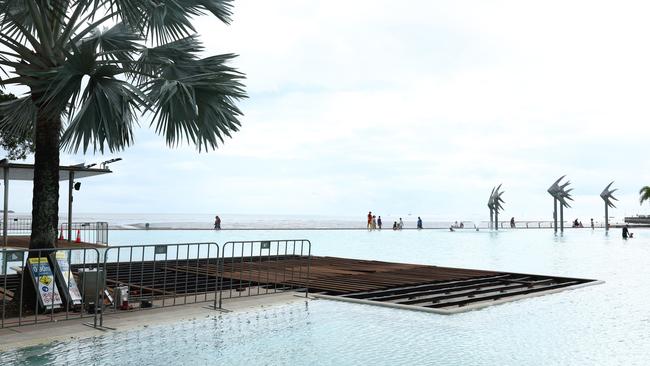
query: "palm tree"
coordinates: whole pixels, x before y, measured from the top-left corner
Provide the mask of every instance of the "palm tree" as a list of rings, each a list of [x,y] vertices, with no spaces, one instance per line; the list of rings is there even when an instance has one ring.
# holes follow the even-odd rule
[[[641,188],[639,192],[640,196],[640,204],[643,204],[644,201],[649,200],[650,200],[650,186],[645,186]]]
[[[227,25],[231,20],[231,0],[0,0],[0,67],[6,77],[0,81],[0,86],[15,84],[25,86],[29,91],[20,98],[2,105],[0,131],[16,135],[34,129],[35,163],[33,186],[31,248],[51,248],[55,245],[58,222],[59,162],[59,149],[88,152],[119,151],[133,143],[133,127],[138,117],[145,117],[158,134],[164,136],[168,145],[175,146],[184,141],[194,144],[199,151],[214,149],[241,126],[238,119],[241,113],[234,102],[246,97],[241,81],[245,76],[226,64],[236,55],[226,54],[201,58],[202,46],[192,24],[192,17],[210,13]]]

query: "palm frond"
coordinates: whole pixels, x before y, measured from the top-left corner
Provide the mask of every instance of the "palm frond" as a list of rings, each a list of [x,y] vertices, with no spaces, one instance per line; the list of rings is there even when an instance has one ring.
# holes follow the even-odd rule
[[[36,110],[30,95],[24,97],[3,102],[0,103],[0,113],[3,117],[0,121],[0,130],[3,135],[16,136],[24,136],[31,133],[34,129],[36,118]]]
[[[197,0],[195,2],[207,11],[211,13],[219,19],[226,24],[230,24],[231,20],[232,12],[232,0]]]
[[[89,42],[93,42],[101,56],[109,59],[127,62],[133,60],[133,54],[142,48],[141,43],[143,39],[140,35],[134,32],[123,23],[117,23],[112,27],[104,31],[96,30],[87,38],[83,40]]]
[[[93,75],[96,67],[97,55],[95,48],[95,44],[88,42],[75,47],[72,53],[68,54],[66,61],[63,65],[49,70],[45,72],[35,72],[33,76],[41,82],[33,87],[39,97],[37,102],[41,108],[43,108],[45,113],[53,113],[60,114],[65,112],[69,107],[73,108],[76,106],[82,80],[85,75]],[[71,113],[72,109],[67,111]]]
[[[149,84],[147,90],[149,99],[155,102],[153,108],[155,114],[152,124],[156,124],[156,132],[165,136],[167,144],[174,147],[183,140],[193,143],[199,150],[215,149],[225,136],[231,137],[231,132],[237,131],[240,125],[238,117],[242,114],[234,102],[246,96],[240,81],[244,76],[224,63],[236,55],[221,55],[213,57],[171,65],[163,71],[162,76]]]
[[[134,74],[130,75],[137,84],[143,85],[152,78],[157,78],[161,76],[163,70],[168,69],[177,63],[183,63],[190,62],[198,58],[197,53],[203,50],[201,43],[196,35],[192,35],[169,43],[154,47],[142,49],[139,57],[133,68]]]
[[[643,204],[645,201],[650,200],[650,186],[645,186],[641,188],[639,192],[640,196],[640,204]]]
[[[81,106],[72,117],[62,137],[62,144],[65,149],[76,152],[80,149],[86,152],[91,145],[94,151],[104,152],[105,147],[112,152],[123,149],[133,143],[133,126],[135,122],[135,112],[140,111],[142,105],[146,105],[145,97],[139,90],[128,83],[114,78],[116,74],[123,71],[111,66],[105,66],[98,69],[90,79],[81,98]]]

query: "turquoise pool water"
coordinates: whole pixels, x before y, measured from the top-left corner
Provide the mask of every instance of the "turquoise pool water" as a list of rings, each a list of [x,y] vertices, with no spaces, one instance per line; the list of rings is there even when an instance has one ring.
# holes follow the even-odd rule
[[[132,364],[145,365],[206,364],[355,365],[363,364],[510,365],[647,365],[650,353],[650,307],[646,304],[650,295],[650,231],[637,230],[633,240],[622,241],[618,229],[607,236],[603,230],[568,230],[563,237],[558,237],[548,230],[523,230],[490,232],[404,231],[400,232],[332,231],[228,231],[220,232],[198,231],[111,231],[111,243],[135,243],[214,241],[221,243],[228,240],[306,238],[312,241],[314,255],[329,255],[450,266],[601,279],[605,284],[505,304],[462,314],[447,316],[320,300],[302,304],[287,305],[253,313],[231,314],[133,331],[111,333],[88,340],[61,343],[0,354],[0,364]]]

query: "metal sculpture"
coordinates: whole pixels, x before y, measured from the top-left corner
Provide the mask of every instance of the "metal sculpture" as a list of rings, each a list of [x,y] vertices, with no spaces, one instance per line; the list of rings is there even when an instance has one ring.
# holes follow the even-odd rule
[[[611,185],[615,182],[613,181],[607,185],[604,190],[600,193],[600,197],[604,200],[605,204],[605,227],[607,232],[609,230],[608,215],[608,209],[609,207],[616,208],[616,207],[612,201],[613,200],[617,201],[617,198],[614,197],[613,194],[617,189],[612,189],[610,190]]]
[[[501,196],[505,192],[500,192],[501,184],[498,186],[493,188],[491,192],[490,197],[488,201],[488,206],[490,210],[490,228],[493,229],[498,230],[498,215],[499,211],[503,210],[502,203],[505,203]]]
[[[487,205],[490,211],[490,215],[489,228],[491,231],[493,228],[494,210],[493,197],[495,189],[495,187],[493,187],[489,197]]]
[[[563,211],[564,207],[570,208],[571,207],[567,201],[571,200],[572,202],[573,199],[569,193],[574,189],[565,189],[570,183],[570,181],[560,184],[560,181],[565,178],[566,175],[563,175],[551,185],[547,191],[554,199],[554,212],[553,216],[554,222],[554,231],[557,232],[558,226],[557,214],[557,210],[558,202],[560,202],[560,230],[562,233],[564,228]]]

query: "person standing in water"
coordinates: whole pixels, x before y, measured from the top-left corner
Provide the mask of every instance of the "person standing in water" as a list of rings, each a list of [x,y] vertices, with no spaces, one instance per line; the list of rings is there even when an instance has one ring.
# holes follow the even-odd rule
[[[593,218],[591,218],[591,228],[594,229],[595,227]]]
[[[422,219],[419,217],[418,216],[417,225],[417,229],[422,229],[423,227]]]
[[[369,211],[367,217],[367,228],[370,229],[371,229],[372,217],[372,213],[373,212]]]
[[[403,223],[402,218],[399,218],[398,229],[400,229],[400,231],[403,227]]]
[[[215,230],[220,230],[221,228],[221,220],[219,216],[215,216],[214,227]]]
[[[622,229],[622,238],[624,239],[628,239],[629,235],[630,237],[629,230],[629,225],[625,225]]]
[[[510,226],[511,228],[515,228],[516,227],[515,223],[515,219],[513,216],[510,221]]]
[[[376,217],[374,214],[372,217],[371,228],[371,230],[375,230],[377,228],[377,224]]]
[[[378,230],[379,228],[381,231],[382,226],[382,223],[381,216],[378,216],[377,223]]]

